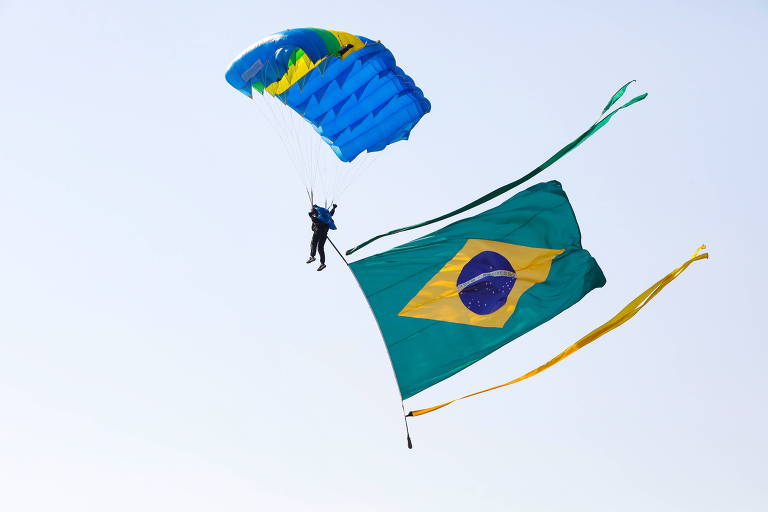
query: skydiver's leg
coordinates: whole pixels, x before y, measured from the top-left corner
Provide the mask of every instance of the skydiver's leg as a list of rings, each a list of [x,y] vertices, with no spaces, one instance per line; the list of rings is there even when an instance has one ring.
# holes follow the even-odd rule
[[[320,257],[320,261],[321,265],[325,265],[325,257],[324,246],[327,239],[327,231],[320,234],[318,242],[317,247]]]
[[[308,263],[315,261],[315,255],[318,247],[318,243],[320,238],[318,233],[316,230],[313,234],[310,245],[310,257],[307,262]],[[321,253],[322,255],[322,250]]]

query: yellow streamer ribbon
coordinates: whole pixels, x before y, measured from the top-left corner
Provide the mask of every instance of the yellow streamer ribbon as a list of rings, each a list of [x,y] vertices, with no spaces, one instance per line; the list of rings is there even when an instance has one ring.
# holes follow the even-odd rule
[[[511,381],[476,392],[464,396],[433,407],[411,411],[406,416],[418,416],[429,413],[461,400],[522,381],[540,373],[558,363],[585,346],[629,320],[638,312],[666,286],[676,278],[689,266],[696,261],[708,258],[708,253],[699,254],[702,250],[706,249],[706,245],[701,245],[687,261],[664,277],[632,301],[607,322],[595,329],[567,348],[554,358],[535,369]]]

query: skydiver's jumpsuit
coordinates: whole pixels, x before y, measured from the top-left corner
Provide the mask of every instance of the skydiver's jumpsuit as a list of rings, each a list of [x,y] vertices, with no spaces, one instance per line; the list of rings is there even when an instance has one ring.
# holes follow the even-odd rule
[[[325,263],[324,245],[327,239],[329,229],[329,225],[318,220],[317,213],[313,208],[313,211],[308,214],[312,222],[312,227],[313,235],[311,241],[310,252],[310,256],[314,257],[316,253],[319,253],[321,265]],[[335,212],[335,207],[329,212],[332,217]]]

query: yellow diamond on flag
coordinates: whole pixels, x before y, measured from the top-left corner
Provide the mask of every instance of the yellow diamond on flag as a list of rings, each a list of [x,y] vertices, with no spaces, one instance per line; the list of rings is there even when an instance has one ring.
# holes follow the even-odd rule
[[[481,239],[469,239],[450,261],[446,263],[408,303],[398,315],[403,316],[486,327],[502,328],[514,313],[519,298],[534,285],[547,279],[553,259],[563,253],[564,249],[545,249]]]

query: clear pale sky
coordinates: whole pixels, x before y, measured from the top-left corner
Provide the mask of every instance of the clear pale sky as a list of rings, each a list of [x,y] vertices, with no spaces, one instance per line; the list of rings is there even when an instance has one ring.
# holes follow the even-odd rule
[[[7,511],[470,511],[762,511],[768,506],[765,301],[766,212],[765,100],[768,5],[764,2],[370,2],[69,2],[0,0],[0,509]],[[334,255],[323,274],[304,264],[310,235],[304,192],[289,167],[283,150],[251,102],[223,81],[228,63],[249,44],[275,31],[302,26],[328,27],[383,40],[434,106],[406,142],[390,146],[342,199],[334,239],[345,249],[375,233],[442,214],[526,173],[590,125],[615,89],[632,78],[639,81],[629,94],[649,91],[648,99],[621,114],[595,137],[533,181],[561,180],[582,227],[583,244],[599,261],[609,282],[568,311],[458,375],[412,398],[407,405],[418,408],[511,379],[539,364],[598,325],[706,242],[712,258],[689,269],[631,321],[541,376],[410,421],[415,450],[406,450],[398,392],[378,330],[349,272]],[[366,256],[427,232],[422,231],[372,245]]]

